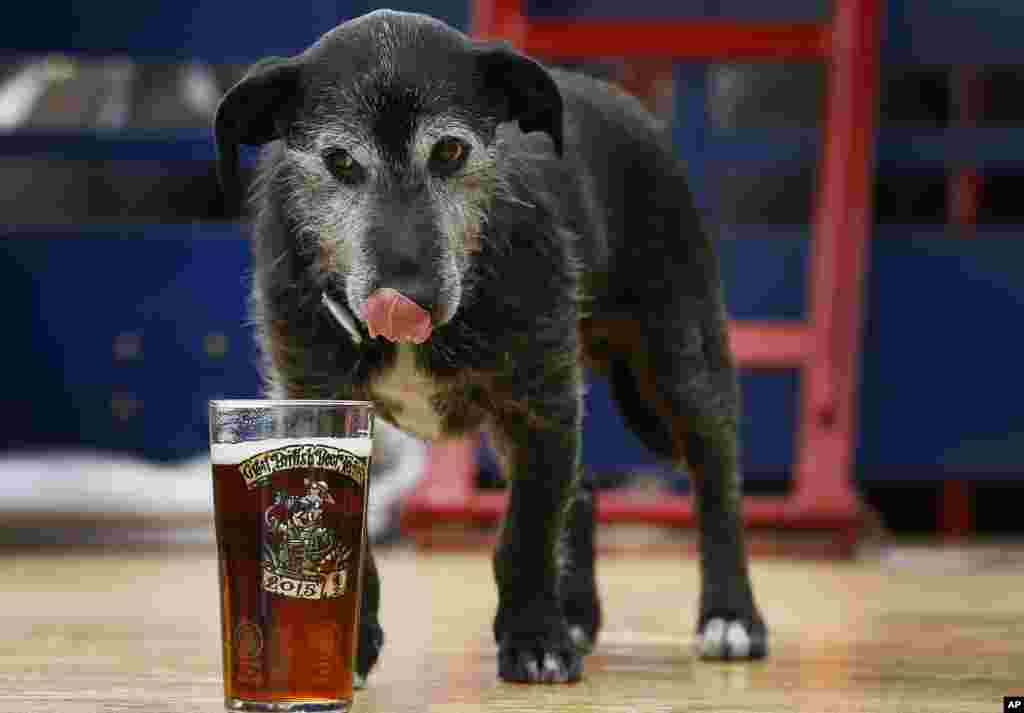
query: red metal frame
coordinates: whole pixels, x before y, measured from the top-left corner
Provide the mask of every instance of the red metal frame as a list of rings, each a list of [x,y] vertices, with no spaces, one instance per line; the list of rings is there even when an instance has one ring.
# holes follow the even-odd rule
[[[803,323],[732,322],[731,339],[737,363],[742,367],[801,369],[801,409],[791,493],[784,497],[745,496],[744,513],[747,526],[823,530],[836,533],[840,552],[851,553],[862,521],[862,509],[850,483],[854,445],[863,281],[871,225],[872,171],[878,73],[878,31],[881,0],[835,0],[834,16],[829,24],[773,24],[712,21],[680,22],[619,22],[528,20],[522,13],[521,0],[475,0],[474,31],[480,37],[506,39],[527,53],[544,57],[661,56],[673,59],[823,59],[828,65],[828,86],[808,283],[809,318]],[[453,522],[490,524],[502,517],[506,494],[480,491],[475,486],[475,440],[438,444],[432,448],[426,476],[407,501],[402,511],[402,530],[427,544],[434,525]],[[642,522],[686,527],[696,522],[692,499],[687,496],[657,497],[599,493],[597,518],[606,522]]]
[[[951,167],[948,182],[948,222],[957,227],[960,237],[974,238],[979,206],[984,190],[984,177],[976,166],[958,165]],[[948,480],[943,482],[940,492],[937,522],[938,530],[951,539],[961,538],[971,533],[973,526],[973,484],[966,480]],[[953,70],[953,86],[954,120],[957,126],[963,128],[977,128],[986,100],[986,87],[979,66],[957,66]]]
[[[963,237],[974,237],[978,209],[984,189],[984,177],[975,166],[952,166],[949,183],[948,222],[958,226]],[[986,87],[979,66],[957,66],[953,70],[953,86],[954,120],[957,128],[976,128],[986,100]]]

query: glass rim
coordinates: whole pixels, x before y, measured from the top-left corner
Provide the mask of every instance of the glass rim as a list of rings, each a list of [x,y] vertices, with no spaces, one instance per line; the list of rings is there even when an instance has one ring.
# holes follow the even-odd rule
[[[211,408],[225,409],[258,408],[273,408],[288,407],[292,408],[313,407],[352,407],[373,408],[373,401],[353,400],[309,399],[211,399],[207,401]]]

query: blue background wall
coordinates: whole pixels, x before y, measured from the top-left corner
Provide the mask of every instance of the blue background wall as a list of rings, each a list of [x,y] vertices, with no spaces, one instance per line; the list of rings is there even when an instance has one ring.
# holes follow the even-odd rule
[[[258,394],[251,335],[244,324],[247,254],[242,227],[228,223],[44,229],[6,226],[0,241],[0,298],[6,307],[7,421],[2,442],[9,448],[76,442],[92,447],[134,450],[165,460],[188,456],[205,448],[205,399]],[[1018,226],[984,231],[971,241],[947,238],[915,226],[880,226],[871,250],[857,462],[863,478],[1019,478],[1024,469],[1024,419],[1016,400],[1021,344],[1016,328],[1024,298],[1024,247]],[[247,62],[265,54],[294,52],[342,18],[373,9],[368,2],[292,2],[287,13],[248,8],[239,16],[228,3],[157,3],[136,6],[95,2],[20,6],[19,20],[6,31],[0,46],[18,51],[73,50],[101,54],[120,51],[161,60],[196,55],[220,61]],[[749,226],[725,231],[720,246],[730,308],[737,318],[800,318],[807,240],[804,228]],[[981,60],[1019,58],[1024,14],[1016,4],[938,3],[910,0],[892,6],[885,56],[908,61],[950,61],[939,38],[969,17]],[[752,478],[779,478],[792,462],[797,380],[792,372],[744,374],[746,461]],[[591,464],[648,462],[636,441],[623,434],[604,386],[593,384],[586,450]],[[743,3],[694,1],[689,4],[634,5],[643,16],[672,7],[729,15]],[[465,28],[469,13],[464,3],[435,1],[414,6]],[[796,0],[772,6],[787,19],[816,19],[821,4]],[[141,338],[141,353],[133,359],[115,359],[113,344],[124,333]],[[227,337],[226,355],[209,355],[203,345],[210,334]],[[703,123],[679,134],[681,145],[692,148]],[[748,3],[748,14],[764,19],[764,3]],[[4,145],[17,149],[18,139],[6,136]],[[208,151],[193,138],[189,151]],[[695,174],[702,176],[703,162],[695,161]]]

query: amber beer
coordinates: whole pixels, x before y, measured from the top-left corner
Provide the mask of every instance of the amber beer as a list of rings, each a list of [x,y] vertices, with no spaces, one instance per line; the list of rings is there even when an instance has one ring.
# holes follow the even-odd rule
[[[211,444],[216,531],[219,557],[225,699],[228,710],[271,711],[347,711],[351,703],[365,533],[371,439],[368,428],[357,437],[284,437]]]

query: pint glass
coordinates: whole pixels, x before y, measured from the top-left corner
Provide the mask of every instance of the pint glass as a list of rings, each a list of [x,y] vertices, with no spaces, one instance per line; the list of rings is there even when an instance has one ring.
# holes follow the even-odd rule
[[[353,669],[359,613],[361,570],[364,550],[373,410],[368,402],[262,400],[210,401],[210,433],[216,536],[218,548],[225,704],[229,711],[348,711],[352,701]]]

